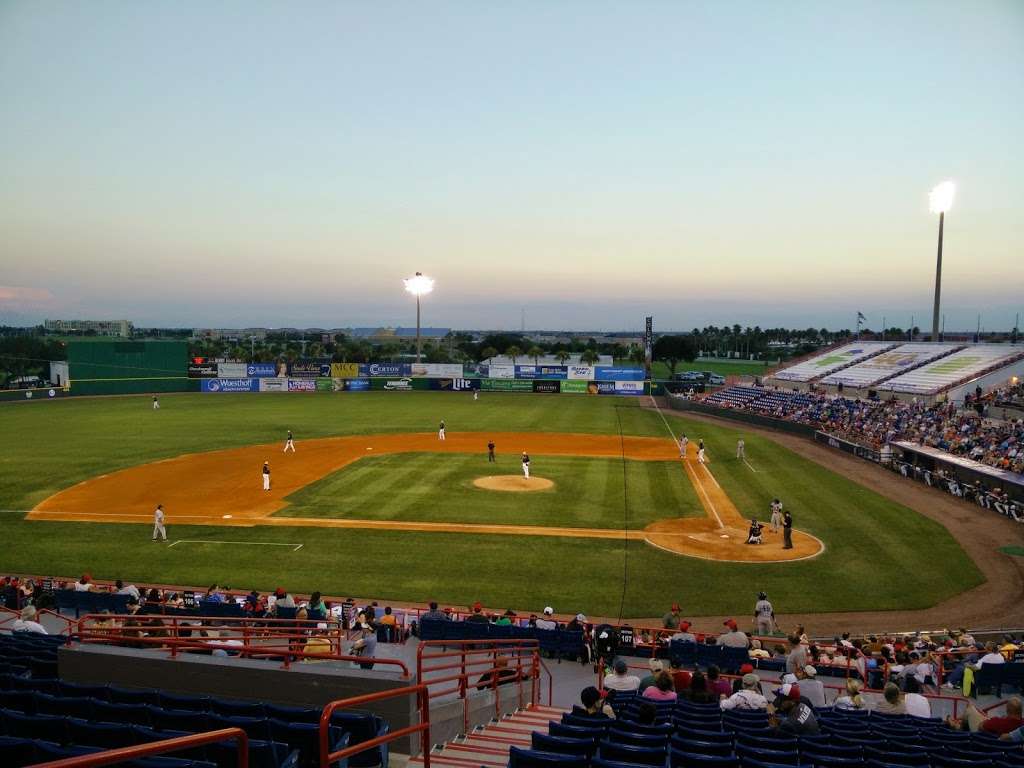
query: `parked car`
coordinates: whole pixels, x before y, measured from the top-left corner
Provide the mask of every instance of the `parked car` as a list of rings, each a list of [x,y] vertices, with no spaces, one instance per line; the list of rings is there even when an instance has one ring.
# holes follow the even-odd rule
[[[706,377],[706,382],[710,385],[716,386],[720,386],[725,385],[726,381],[724,376],[718,374],[708,373]]]
[[[692,383],[700,382],[704,380],[702,373],[697,371],[684,371],[673,375],[672,380],[683,382],[694,382]]]

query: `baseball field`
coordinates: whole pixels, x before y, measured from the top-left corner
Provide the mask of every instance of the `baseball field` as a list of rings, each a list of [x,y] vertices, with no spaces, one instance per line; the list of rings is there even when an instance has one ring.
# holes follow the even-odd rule
[[[764,588],[780,611],[891,610],[929,607],[982,582],[980,571],[943,526],[788,450],[769,438],[733,427],[662,416],[646,398],[484,393],[477,402],[468,393],[373,392],[354,394],[166,395],[154,412],[147,397],[72,399],[5,406],[0,413],[0,521],[4,535],[0,571],[108,578],[268,590],[276,587],[399,601],[481,602],[528,612],[550,604],[559,612],[632,617],[659,616],[669,601],[681,602],[690,616],[749,612],[753,593]],[[777,495],[795,518],[794,550],[782,550],[781,534],[769,533],[761,546],[744,545],[746,518],[766,519],[769,502]],[[151,542],[153,507],[165,504],[169,542]],[[527,450],[537,487],[525,487],[519,461]],[[683,432],[692,440],[690,455],[682,461],[672,435]],[[261,490],[262,462],[271,462],[272,491]],[[288,429],[295,433],[297,452],[281,452]],[[708,464],[696,462],[696,440],[706,443]],[[736,439],[746,438],[746,461],[735,459]],[[496,442],[496,462],[488,462],[487,441]],[[442,418],[448,427],[444,443],[435,434]]]

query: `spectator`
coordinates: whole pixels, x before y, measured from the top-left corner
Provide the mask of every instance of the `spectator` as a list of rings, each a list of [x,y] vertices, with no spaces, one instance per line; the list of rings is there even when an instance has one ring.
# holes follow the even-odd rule
[[[1024,723],[1022,719],[1022,703],[1020,697],[1013,697],[1006,701],[1005,707],[1006,711],[1005,716],[988,716],[978,710],[973,703],[969,704],[963,719],[959,720],[947,717],[946,723],[954,728],[974,732],[980,731],[988,734],[1002,737],[1020,728]]]
[[[696,703],[714,703],[718,701],[719,697],[708,689],[707,680],[703,672],[697,671],[692,674],[690,687],[687,693],[687,700]]]
[[[35,606],[29,605],[23,608],[20,613],[19,618],[12,623],[11,632],[25,632],[45,635],[49,633],[41,624],[36,621],[37,617],[37,612]]]
[[[274,602],[273,611],[276,617],[281,609],[292,609],[297,607],[293,597],[282,588],[278,587],[275,591],[274,596]]]
[[[810,702],[813,707],[825,707],[826,703],[825,692],[823,683],[817,679],[817,669],[813,666],[809,664],[797,670],[797,675],[798,681],[802,695]]]
[[[761,692],[760,680],[756,674],[748,673],[742,676],[742,688],[727,698],[722,698],[720,702],[721,709],[726,710],[736,709],[743,710],[767,710],[767,701]]]
[[[615,714],[612,708],[606,702],[605,696],[595,687],[589,686],[582,690],[580,697],[586,716],[602,719],[615,719]]]
[[[446,613],[438,609],[438,603],[434,601],[429,603],[429,610],[421,615],[421,621],[425,620],[429,621],[436,620],[450,621],[450,616]]]
[[[328,614],[328,608],[319,591],[314,591],[311,596],[307,608],[307,614],[309,619],[313,621],[326,621]]]
[[[773,706],[769,707],[769,725],[781,734],[792,734],[797,736],[819,734],[819,726],[812,708],[802,701],[798,684],[785,684],[776,691],[779,703],[777,707]]]
[[[131,584],[126,586],[121,579],[116,579],[115,586],[116,594],[121,595],[130,595],[137,600],[141,600],[141,596],[140,592],[136,586]]]
[[[659,701],[675,701],[677,697],[674,687],[671,675],[662,669],[655,677],[654,685],[649,686],[644,689],[642,694],[643,698]]]
[[[731,694],[731,687],[728,680],[721,678],[719,668],[715,665],[710,665],[707,670],[706,676],[708,689],[712,694],[716,701],[722,696],[727,696]]]
[[[853,678],[847,678],[846,683],[846,690],[844,695],[837,697],[833,704],[834,708],[840,710],[861,710],[866,708],[866,704],[861,694],[861,682]]]
[[[678,624],[678,631],[669,638],[669,642],[696,642],[697,640],[696,636],[689,631],[691,627],[691,622],[683,620]]]
[[[357,625],[358,637],[351,647],[349,654],[369,658],[375,656],[377,643],[376,634],[376,628],[362,611],[357,618]],[[368,662],[360,662],[359,667],[363,669],[373,669],[373,661]]]
[[[604,688],[608,690],[627,692],[634,692],[638,690],[640,683],[640,679],[633,675],[628,675],[628,667],[627,663],[624,659],[618,658],[613,662],[613,672],[605,677],[604,682]]]
[[[516,670],[508,668],[508,657],[500,656],[494,659],[494,668],[481,675],[477,683],[477,690],[484,690],[493,688],[496,685],[503,685],[509,683],[516,682],[519,678],[519,674]]]
[[[927,698],[921,694],[922,687],[915,676],[909,676],[904,681],[904,705],[906,713],[916,717],[927,718],[931,718],[931,709],[930,704]]]
[[[74,586],[74,590],[79,592],[94,591],[94,586],[92,582],[90,574],[84,573]]]
[[[717,644],[728,647],[749,648],[749,643],[748,636],[743,632],[738,630],[737,624],[735,620],[731,618],[722,623],[730,630],[720,635],[717,640]]]
[[[657,716],[657,707],[652,703],[648,701],[642,701],[637,707],[636,722],[641,725],[647,726],[656,724]]]
[[[692,677],[691,673],[683,668],[683,662],[681,657],[673,656],[670,661],[670,673],[672,676],[675,690],[678,694],[682,694],[689,689]]]
[[[208,589],[203,599],[203,602],[218,603],[224,603],[224,597],[220,590],[219,585],[213,584]]]
[[[505,613],[495,621],[495,624],[501,626],[511,626],[516,615],[512,609],[507,609]]]
[[[464,621],[480,623],[488,623],[488,619],[482,610],[482,604],[478,601],[472,605],[472,612]]]
[[[549,606],[543,610],[543,618],[537,618],[536,625],[537,629],[546,630],[554,630],[558,628],[557,622],[553,620],[553,608]]]
[[[875,706],[874,711],[881,714],[887,714],[898,715],[906,714],[906,708],[904,702],[901,698],[898,686],[891,682],[886,684],[883,694],[884,699]]]
[[[656,677],[664,670],[664,662],[660,659],[653,657],[648,660],[649,674],[642,678],[637,689],[642,692],[648,687],[654,685]]]
[[[806,648],[803,644],[800,636],[798,634],[792,635],[788,638],[790,650],[786,658],[785,672],[789,674],[795,674],[797,669],[801,669],[807,665],[808,661]]]
[[[679,628],[681,617],[681,609],[679,603],[673,603],[670,608],[670,611],[662,617],[663,628],[675,630]]]

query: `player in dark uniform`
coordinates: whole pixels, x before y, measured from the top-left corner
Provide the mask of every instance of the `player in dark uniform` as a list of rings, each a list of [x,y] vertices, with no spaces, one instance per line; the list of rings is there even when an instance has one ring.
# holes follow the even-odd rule
[[[788,510],[784,512],[783,519],[784,549],[793,549],[792,538],[792,516]]]
[[[492,440],[487,443],[488,453],[488,459],[489,463],[496,463],[495,452],[495,444]]]

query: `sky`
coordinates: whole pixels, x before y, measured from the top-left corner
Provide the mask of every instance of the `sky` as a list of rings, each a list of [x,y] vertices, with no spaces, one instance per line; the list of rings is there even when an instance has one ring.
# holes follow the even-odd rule
[[[949,178],[958,194],[945,224],[943,302],[947,328],[1010,328],[1024,305],[1024,3],[1014,0],[812,2],[525,0],[514,2],[179,2],[6,0],[0,4],[0,324],[55,318],[127,318],[139,325],[215,327],[414,325],[415,305],[400,280],[418,270],[436,278],[435,292],[423,300],[424,326],[518,329],[524,311],[527,328],[638,330],[649,313],[662,330],[719,324],[851,328],[860,310],[871,325],[930,326],[938,223],[926,204],[929,188]]]

